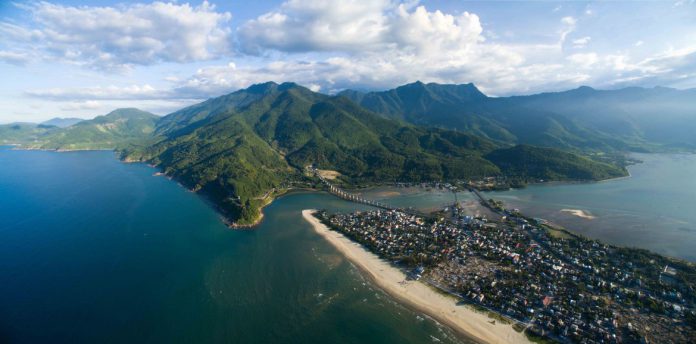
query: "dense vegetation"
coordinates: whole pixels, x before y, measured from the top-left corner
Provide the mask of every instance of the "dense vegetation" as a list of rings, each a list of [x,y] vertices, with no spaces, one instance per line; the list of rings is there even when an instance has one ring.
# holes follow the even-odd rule
[[[625,170],[621,168],[605,163],[596,162],[589,159],[556,149],[533,147],[526,145],[518,145],[511,148],[495,150],[484,157],[496,164],[506,176],[534,180],[598,180],[618,177],[626,175]]]
[[[696,122],[692,120],[696,110],[696,89],[680,90],[665,88],[629,88],[607,91],[601,91],[586,87],[562,92],[510,97],[487,97],[472,84],[456,85],[425,84],[418,82],[386,91],[365,93],[344,90],[341,94],[352,99],[368,109],[392,118],[402,119],[415,124],[453,128],[508,144],[526,144],[584,151],[660,151],[676,149],[685,150],[696,150]]]
[[[80,121],[65,128],[51,127],[51,130],[47,130],[36,136],[32,142],[26,144],[27,148],[66,150],[95,149],[115,149],[134,142],[148,138],[155,128],[155,124],[160,117],[147,112],[131,108],[115,110],[106,115],[97,117],[91,120]]]
[[[306,166],[313,165],[321,169],[339,171],[344,182],[352,184],[373,181],[426,181],[463,179],[501,174],[500,167],[483,157],[504,148],[490,140],[469,134],[434,128],[429,129],[382,117],[343,97],[330,97],[291,83],[280,84],[266,83],[188,107],[165,117],[158,123],[153,144],[130,147],[123,152],[126,159],[152,162],[193,190],[200,191],[212,198],[224,213],[241,224],[253,223],[259,217],[259,208],[291,181],[299,179]],[[547,169],[562,179],[574,179],[565,171],[558,171],[552,166]],[[601,170],[594,161],[584,159],[573,165],[588,164],[590,169]],[[570,153],[566,158],[582,159]]]
[[[304,171],[307,166],[340,172],[340,182],[355,185],[364,183],[397,181],[410,182],[460,180],[505,174],[520,179],[574,180],[601,179],[623,175],[626,170],[570,153],[530,146],[512,147],[503,140],[479,136],[476,130],[462,132],[411,124],[422,111],[432,111],[433,118],[446,118],[447,109],[433,102],[450,105],[488,98],[470,84],[439,89],[426,97],[418,94],[425,85],[413,84],[392,92],[380,107],[380,111],[391,111],[388,116],[376,114],[346,97],[320,94],[292,83],[277,84],[270,82],[258,85],[188,107],[161,118],[138,109],[120,109],[91,120],[81,121],[64,128],[42,125],[18,125],[0,128],[0,139],[13,140],[29,148],[68,150],[83,149],[118,149],[126,161],[149,161],[189,188],[205,195],[228,217],[240,225],[252,224],[260,218],[260,208],[296,182],[305,180]],[[346,92],[348,96],[364,103],[380,100],[370,95]],[[402,117],[396,109],[410,109]]]
[[[42,136],[58,128],[54,126],[39,125],[32,123],[12,123],[10,124],[0,125],[0,144],[20,144],[25,145],[33,143],[38,140]]]

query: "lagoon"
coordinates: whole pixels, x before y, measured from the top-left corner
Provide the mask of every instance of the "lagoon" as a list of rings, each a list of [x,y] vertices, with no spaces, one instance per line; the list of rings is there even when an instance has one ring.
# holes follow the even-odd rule
[[[563,226],[576,233],[617,245],[644,248],[665,255],[696,261],[696,154],[634,154],[642,163],[629,166],[630,177],[593,183],[559,184],[546,184],[532,185],[526,188],[499,192],[487,192],[485,196],[504,201],[508,208],[518,208],[527,215],[546,219]],[[590,217],[578,216],[571,210],[581,210]]]
[[[641,163],[629,166],[630,177],[597,182],[581,183],[560,183],[556,182],[531,185],[525,188],[483,193],[485,197],[503,201],[508,209],[518,209],[527,216],[542,218],[582,235],[617,245],[643,248],[662,254],[696,262],[696,154],[633,154]],[[409,188],[377,187],[360,191],[363,196],[399,207],[412,207],[425,211],[437,210],[453,204],[455,200],[452,192],[429,188]],[[467,191],[457,193],[457,199],[464,208],[465,213],[490,217],[494,215],[478,206],[478,199]]]

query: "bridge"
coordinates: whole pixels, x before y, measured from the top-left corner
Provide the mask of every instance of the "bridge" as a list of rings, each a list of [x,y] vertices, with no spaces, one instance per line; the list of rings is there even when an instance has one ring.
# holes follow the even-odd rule
[[[312,170],[316,177],[320,179],[323,184],[327,187],[328,192],[338,197],[352,202],[364,204],[383,209],[388,210],[402,210],[395,207],[389,206],[388,204],[368,199],[356,194],[350,193],[334,185],[329,181],[321,176],[316,169]]]
[[[310,169],[313,173],[327,188],[328,192],[342,199],[353,202],[372,206],[381,209],[398,211],[413,215],[424,217],[431,217],[431,215],[411,208],[401,208],[390,205],[386,203],[368,199],[357,194],[348,192],[334,185],[328,180],[321,176],[316,169]],[[457,201],[457,196],[454,192],[455,205]],[[451,206],[451,204],[442,205],[442,209],[446,206]]]

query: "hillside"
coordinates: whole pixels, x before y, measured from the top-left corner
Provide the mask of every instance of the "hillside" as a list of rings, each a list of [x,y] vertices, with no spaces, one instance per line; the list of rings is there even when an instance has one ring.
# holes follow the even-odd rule
[[[305,167],[311,164],[322,169],[339,171],[345,183],[355,184],[370,181],[423,181],[465,179],[470,177],[501,174],[500,167],[482,157],[503,147],[490,140],[469,134],[433,128],[428,129],[392,119],[387,119],[365,109],[345,97],[330,97],[291,83],[266,83],[257,85],[180,110],[161,119],[155,129],[154,144],[127,148],[123,153],[124,159],[151,162],[161,167],[165,174],[175,178],[191,189],[201,192],[213,200],[225,215],[242,225],[253,223],[260,217],[259,208],[271,200],[274,192],[283,190],[289,181],[300,179]],[[549,170],[562,179],[574,178],[550,165]],[[597,164],[590,160],[582,160],[589,165]]]
[[[484,157],[498,166],[504,175],[521,179],[544,180],[600,180],[625,176],[626,172],[621,168],[604,163],[600,163],[571,153],[561,151],[557,149],[533,147],[526,145],[518,145],[511,148],[499,149],[485,155]]]
[[[23,145],[32,144],[48,133],[56,130],[59,128],[52,126],[48,126],[31,123],[9,123],[11,124],[0,125],[0,144],[18,144]]]
[[[41,135],[33,142],[26,145],[28,148],[41,149],[71,150],[90,149],[114,149],[149,137],[154,129],[159,117],[148,112],[132,108],[114,110],[107,115],[95,117],[91,120],[85,120],[68,127],[49,131]]]
[[[345,91],[340,94],[357,102],[368,109],[390,118],[399,118],[416,124],[456,129],[508,144],[525,144],[585,151],[657,151],[674,149],[691,150],[696,149],[696,136],[690,134],[696,130],[696,123],[691,120],[696,112],[696,90],[679,90],[664,88],[627,88],[619,90],[605,91],[584,87],[569,91],[510,97],[487,97],[471,84],[457,85],[425,84],[417,82],[385,91],[364,93],[353,91]]]
[[[73,125],[82,121],[82,119],[78,118],[64,118],[56,117],[49,120],[42,122],[41,121],[41,125],[50,126],[55,126],[61,128],[65,128]]]

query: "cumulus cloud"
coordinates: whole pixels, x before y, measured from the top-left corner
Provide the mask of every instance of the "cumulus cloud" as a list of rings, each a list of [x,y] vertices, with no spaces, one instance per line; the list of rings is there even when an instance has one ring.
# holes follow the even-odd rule
[[[250,85],[271,80],[279,82],[292,81],[326,93],[333,93],[346,88],[369,89],[385,89],[417,80],[429,82],[452,83],[473,82],[490,95],[505,95],[571,88],[585,82],[599,87],[669,76],[679,79],[694,73],[694,53],[690,50],[671,50],[638,59],[624,51],[579,53],[572,48],[586,47],[591,42],[591,36],[575,35],[575,31],[582,32],[582,19],[558,16],[551,20],[550,35],[532,44],[524,41],[506,42],[485,38],[483,24],[476,14],[467,12],[449,13],[429,9],[414,2],[405,3],[387,0],[289,0],[273,10],[241,24],[234,33],[229,32],[219,24],[211,25],[229,42],[229,34],[237,34],[234,40],[241,55],[227,55],[233,62],[203,66],[187,77],[183,72],[157,78],[166,80],[167,89],[145,85],[42,89],[25,92],[28,96],[64,102],[160,100],[178,104],[231,92]],[[157,50],[152,59],[144,58],[143,64],[167,60],[173,61],[203,59],[214,51],[207,42],[185,51],[202,51],[201,55],[178,55],[168,48]],[[229,20],[229,15],[216,13],[207,2],[198,7],[157,3],[150,5],[132,5],[110,10],[126,14],[140,7],[167,6],[179,10],[186,8],[192,13],[205,13],[213,18]],[[44,33],[46,26],[37,32],[8,23],[0,28],[11,28],[20,36],[33,37]],[[137,32],[144,32],[136,20],[131,26]],[[89,6],[72,9],[78,11],[95,10]]]
[[[231,13],[217,13],[213,5],[205,2],[198,6],[183,4],[156,2],[149,4],[124,5],[116,7],[76,7],[53,4],[48,2],[39,2],[26,5],[16,5],[31,14],[32,22],[19,24],[7,21],[0,22],[0,32],[6,41],[24,51],[36,51],[44,58],[59,60],[104,69],[115,69],[135,65],[148,65],[160,62],[185,62],[206,60],[218,57],[230,50],[231,31],[227,25],[231,18]]]
[[[242,25],[237,31],[243,53],[260,54],[270,49],[285,52],[307,52],[326,51],[356,53],[374,52],[394,49],[411,50],[422,52],[434,50],[439,51],[446,47],[456,50],[465,48],[469,45],[483,40],[481,24],[477,15],[465,12],[459,15],[446,14],[440,11],[429,12],[425,7],[385,0],[366,1],[362,0],[341,1],[335,0],[290,0],[281,5],[278,10],[266,13]]]
[[[387,28],[387,19],[383,12],[392,6],[389,0],[362,1],[358,0],[340,1],[305,0],[291,0],[282,4],[278,10],[266,13],[253,20],[248,21],[237,30],[241,44],[241,48],[244,52],[257,54],[269,49],[291,52],[306,51],[353,51],[380,47],[383,42],[383,37]]]
[[[464,12],[453,14],[437,10],[431,11],[415,2],[404,3],[385,0],[355,0],[347,1],[289,0],[275,10],[264,14],[241,25],[237,32],[240,49],[244,54],[272,56],[269,52],[279,53],[284,58],[271,60],[266,66],[254,68],[207,68],[199,74],[216,74],[192,77],[187,83],[206,88],[216,85],[241,83],[267,75],[272,79],[305,82],[320,85],[322,90],[329,91],[348,87],[371,88],[389,87],[418,79],[443,82],[502,79],[501,73],[508,74],[525,61],[520,50],[486,42],[479,17],[475,13]],[[320,54],[321,58],[311,55],[300,60],[290,58],[303,54]]]

